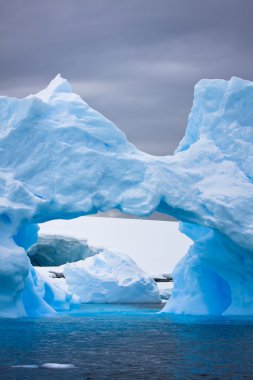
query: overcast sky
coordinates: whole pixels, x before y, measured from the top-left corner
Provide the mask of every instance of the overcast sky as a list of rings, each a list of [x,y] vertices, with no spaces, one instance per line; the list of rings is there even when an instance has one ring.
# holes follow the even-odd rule
[[[69,0],[0,0],[0,93],[20,97],[39,91],[59,72],[70,81],[74,90],[79,93],[90,105],[115,122],[126,134],[129,140],[146,152],[158,155],[172,154],[183,135],[192,102],[194,84],[201,78],[222,78],[227,79],[234,75],[253,80],[252,62],[253,58],[253,0]]]

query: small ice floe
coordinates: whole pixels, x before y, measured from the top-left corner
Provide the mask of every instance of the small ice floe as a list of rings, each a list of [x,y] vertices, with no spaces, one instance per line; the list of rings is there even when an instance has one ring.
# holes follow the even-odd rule
[[[67,364],[51,363],[46,363],[40,366],[41,368],[56,369],[68,369],[75,368],[75,365],[71,364]]]
[[[10,367],[13,368],[27,368],[36,369],[40,368],[55,369],[68,369],[75,368],[75,365],[71,364],[67,364],[53,363],[44,363],[46,364],[38,365],[33,364],[29,365],[15,365]]]
[[[15,365],[10,367],[13,368],[27,368],[36,369],[40,367],[37,365],[32,364],[30,365]]]

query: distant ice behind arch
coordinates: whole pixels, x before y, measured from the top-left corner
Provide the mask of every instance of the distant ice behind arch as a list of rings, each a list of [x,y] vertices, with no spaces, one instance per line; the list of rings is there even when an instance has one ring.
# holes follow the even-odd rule
[[[194,242],[185,235],[180,232],[178,228],[178,222],[160,221],[133,219],[111,218],[86,216],[70,220],[56,220],[40,224],[40,229],[39,234],[43,234],[52,235],[56,234],[63,235],[80,239],[87,239],[91,246],[107,248],[113,252],[120,252],[128,255],[136,262],[138,266],[151,275],[166,273],[171,273],[178,262],[186,253],[190,245]]]

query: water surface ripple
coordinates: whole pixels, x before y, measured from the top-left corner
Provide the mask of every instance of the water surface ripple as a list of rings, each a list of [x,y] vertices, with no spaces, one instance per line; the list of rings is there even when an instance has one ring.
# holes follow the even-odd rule
[[[114,305],[87,305],[80,310],[52,318],[5,320],[0,320],[0,379],[9,380],[44,379],[65,380],[87,380],[162,379],[253,379],[253,319],[235,318],[213,318],[177,316],[155,313],[160,309],[156,306],[130,305],[126,306]],[[72,364],[67,369],[62,366],[58,368],[42,368],[44,363]],[[25,365],[29,367],[13,367]]]

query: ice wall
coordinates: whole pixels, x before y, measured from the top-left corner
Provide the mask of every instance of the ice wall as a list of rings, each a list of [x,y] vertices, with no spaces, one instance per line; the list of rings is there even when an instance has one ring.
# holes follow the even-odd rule
[[[37,243],[30,247],[27,253],[33,266],[46,267],[60,266],[68,262],[70,263],[85,259],[88,257],[93,256],[99,253],[100,249],[91,247],[88,245],[87,240],[76,239],[74,238],[61,235],[40,235]]]
[[[13,316],[48,313],[48,305],[42,301],[36,289],[36,279],[31,276],[31,268],[24,250],[33,244],[37,238],[36,224],[52,219],[61,218],[66,219],[115,208],[131,214],[145,216],[157,210],[170,214],[183,221],[182,230],[194,239],[195,243],[186,256],[178,265],[174,274],[175,283],[174,292],[165,309],[169,312],[204,314],[250,314],[253,310],[252,272],[253,244],[253,168],[251,162],[253,155],[253,83],[234,77],[230,81],[216,80],[202,80],[196,85],[193,106],[185,136],[174,156],[154,157],[136,149],[116,126],[90,107],[77,95],[73,93],[67,81],[58,76],[49,85],[47,89],[23,99],[0,97],[0,229],[1,239],[0,294],[1,316]]]

